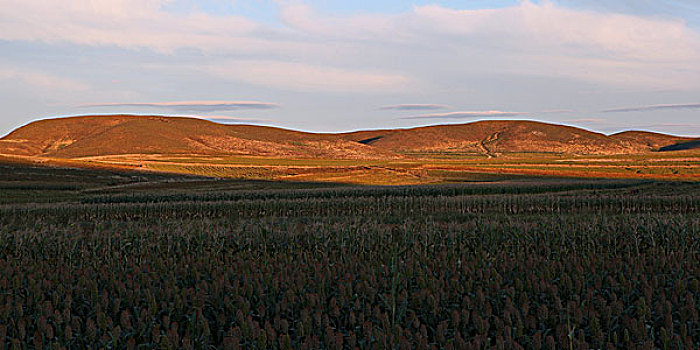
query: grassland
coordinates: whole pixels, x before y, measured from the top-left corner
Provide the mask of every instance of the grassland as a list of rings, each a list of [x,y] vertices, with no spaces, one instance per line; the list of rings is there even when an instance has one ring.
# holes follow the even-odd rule
[[[560,154],[528,153],[501,154],[497,157],[488,158],[479,154],[407,154],[404,159],[370,160],[278,158],[246,156],[145,155],[141,154],[79,158],[74,161],[93,166],[110,167],[126,167],[144,171],[186,174],[219,178],[321,182],[373,185],[404,185],[486,181],[525,177],[609,178],[632,179],[650,179],[696,181],[700,180],[700,151],[679,151],[650,153],[639,155],[577,156]]]
[[[506,175],[472,175],[475,182],[412,186],[352,186],[332,183],[218,179],[161,172],[129,172],[124,170],[51,168],[13,162],[0,167],[0,348],[323,349],[697,349],[700,342],[700,185],[694,182],[661,182],[644,179],[572,179]],[[462,171],[431,169],[435,178],[449,179]],[[315,166],[297,159],[290,167]]]

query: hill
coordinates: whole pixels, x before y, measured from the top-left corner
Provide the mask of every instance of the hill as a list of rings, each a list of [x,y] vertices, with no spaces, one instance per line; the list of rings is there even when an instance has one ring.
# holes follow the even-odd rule
[[[483,153],[491,155],[506,153],[549,153],[572,154],[632,154],[649,152],[660,148],[693,141],[697,139],[647,132],[626,132],[608,136],[574,127],[530,121],[481,121],[467,124],[430,126],[403,130],[389,130],[367,131],[345,134],[345,138],[395,152],[406,153]]]
[[[686,138],[681,138],[669,135],[659,133],[640,131],[625,131],[610,136],[611,139],[614,139],[628,146],[640,149],[649,148],[661,151],[679,150],[695,148],[693,147],[685,147],[680,145],[695,144],[700,140],[698,139]]]
[[[332,135],[306,133],[270,127],[241,125],[223,125],[200,119],[173,117],[116,115],[118,116],[90,116],[43,120],[31,123],[16,130],[0,140],[0,153],[30,156],[42,156],[60,158],[67,158],[127,154],[190,154],[213,155],[225,154],[288,157],[364,159],[370,158],[395,157],[380,150],[360,143],[339,139]]]
[[[337,159],[396,159],[412,154],[450,154],[479,153],[490,157],[510,153],[604,154],[636,154],[697,144],[698,140],[654,133],[633,131],[608,136],[574,127],[530,121],[481,121],[467,124],[430,126],[407,129],[376,130],[334,134],[300,132],[271,127],[244,125],[223,125],[200,119],[173,117],[116,115],[112,116],[88,116],[41,120],[19,128],[0,140],[0,154],[61,158],[75,158],[127,154],[180,154],[229,155]]]

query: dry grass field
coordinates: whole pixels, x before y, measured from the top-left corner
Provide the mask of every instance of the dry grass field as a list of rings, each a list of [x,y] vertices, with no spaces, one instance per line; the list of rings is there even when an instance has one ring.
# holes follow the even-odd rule
[[[64,159],[45,157],[5,157],[5,159],[52,166],[94,169],[129,170],[147,173],[182,174],[226,179],[307,182],[326,182],[350,184],[381,185],[435,184],[446,183],[492,181],[510,178],[529,177],[600,178],[700,181],[700,150],[649,153],[638,155],[579,156],[543,154],[504,154],[490,159],[479,154],[445,155],[412,155],[392,160],[350,160],[287,158],[248,156],[172,155],[137,154],[83,157],[72,159]]]

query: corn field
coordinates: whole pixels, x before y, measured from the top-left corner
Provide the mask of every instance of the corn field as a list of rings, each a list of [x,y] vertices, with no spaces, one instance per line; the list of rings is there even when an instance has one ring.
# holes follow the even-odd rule
[[[67,203],[0,205],[0,349],[144,349],[670,349],[700,349],[700,197],[697,185],[610,183],[591,184],[509,185],[477,185],[160,193],[102,194]]]

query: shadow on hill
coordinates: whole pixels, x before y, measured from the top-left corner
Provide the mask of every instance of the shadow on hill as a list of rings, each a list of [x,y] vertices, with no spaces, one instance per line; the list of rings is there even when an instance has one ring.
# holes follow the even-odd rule
[[[696,149],[700,149],[700,140],[695,140],[691,141],[678,143],[672,145],[666,146],[659,148],[658,152],[675,151]]]
[[[378,136],[374,137],[362,140],[356,141],[362,144],[364,144],[368,145],[383,138],[383,136]]]

